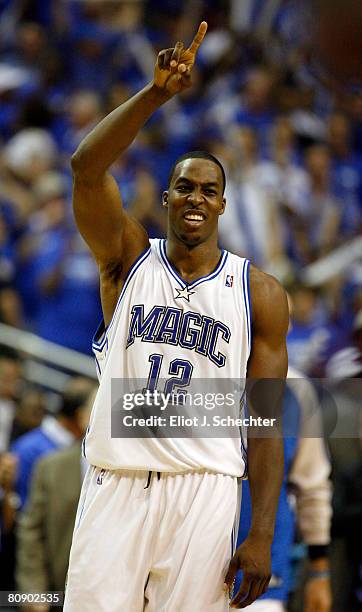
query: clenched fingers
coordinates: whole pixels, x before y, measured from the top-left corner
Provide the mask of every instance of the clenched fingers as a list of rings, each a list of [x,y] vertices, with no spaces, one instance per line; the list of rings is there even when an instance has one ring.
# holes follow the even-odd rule
[[[157,64],[160,69],[165,69],[169,67],[171,57],[174,50],[173,48],[169,48],[169,49],[162,50],[158,55],[157,60]]]
[[[179,62],[181,54],[184,48],[184,46],[182,42],[177,42],[175,46],[171,55],[170,62],[170,67],[174,69],[176,69],[177,66]]]

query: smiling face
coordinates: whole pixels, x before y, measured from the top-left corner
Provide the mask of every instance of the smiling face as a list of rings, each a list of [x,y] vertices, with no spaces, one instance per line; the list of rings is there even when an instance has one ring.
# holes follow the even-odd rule
[[[163,203],[168,209],[168,230],[169,238],[175,237],[188,246],[195,246],[212,238],[217,239],[218,218],[224,211],[226,202],[223,196],[223,176],[219,166],[210,160],[201,158],[191,158],[178,163],[173,174],[168,191],[163,193]]]

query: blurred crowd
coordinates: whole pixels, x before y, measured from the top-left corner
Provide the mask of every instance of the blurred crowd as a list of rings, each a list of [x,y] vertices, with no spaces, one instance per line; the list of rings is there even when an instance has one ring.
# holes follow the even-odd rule
[[[16,351],[2,347],[0,354],[0,577],[0,591],[13,590],[45,592],[51,590],[64,591],[65,579],[76,510],[82,481],[87,466],[81,455],[81,443],[87,427],[96,389],[95,381],[80,377],[70,377],[66,383],[62,394],[55,394],[26,382],[23,358]],[[31,607],[32,612],[46,612],[51,606]]]
[[[180,40],[190,41],[201,18],[209,22],[209,31],[199,54],[192,87],[157,112],[128,151],[112,168],[127,210],[146,227],[151,238],[165,236],[166,220],[161,204],[161,192],[167,188],[169,170],[176,158],[187,150],[205,149],[216,155],[225,166],[227,209],[220,223],[220,246],[249,258],[256,265],[278,277],[289,292],[291,315],[288,348],[290,363],[305,374],[317,377],[359,377],[362,369],[362,245],[361,228],[362,184],[362,89],[336,80],[316,62],[312,32],[313,16],[299,0],[186,0],[182,3],[170,0],[0,0],[0,322],[90,355],[91,339],[101,316],[97,268],[75,226],[71,208],[70,157],[84,137],[101,118],[151,80],[156,53]],[[75,377],[56,400],[43,390],[26,383],[22,359],[14,350],[0,350],[0,453],[1,560],[8,569],[2,575],[2,588],[62,589],[74,512],[84,467],[79,460],[79,449],[93,392],[93,383]],[[335,611],[353,610],[361,560],[354,536],[362,514],[361,489],[361,446],[358,436],[345,447],[336,440],[331,449],[334,486],[334,536],[350,562],[344,575],[347,586]],[[32,477],[31,506],[19,521],[18,578],[15,584],[15,519],[27,499]],[[341,392],[347,412],[351,395],[351,419],[357,432],[361,430],[351,390],[342,385]],[[63,497],[55,486],[71,472],[74,477]],[[43,453],[49,455],[33,475],[33,467]],[[58,564],[54,550],[65,550]],[[342,517],[350,517],[347,531]]]
[[[289,337],[290,359],[294,366],[311,375],[337,375],[341,359],[331,359],[337,351],[347,350],[349,371],[360,369],[361,325],[361,282],[362,120],[362,91],[350,83],[342,85],[318,69],[310,33],[312,17],[294,0],[213,1],[69,0],[60,2],[37,0],[0,1],[0,138],[2,143],[0,169],[0,320],[10,325],[31,330],[45,338],[85,353],[90,353],[90,338],[100,316],[97,269],[74,226],[71,210],[70,156],[82,139],[100,119],[152,78],[155,54],[179,39],[190,40],[201,17],[209,21],[209,31],[199,54],[193,87],[163,107],[149,122],[127,154],[112,167],[127,209],[145,225],[151,237],[164,236],[166,222],[160,203],[162,190],[166,188],[169,168],[179,154],[192,149],[207,149],[220,158],[227,172],[227,210],[221,221],[221,246],[249,257],[253,263],[277,276],[289,290],[293,307],[293,325]]]

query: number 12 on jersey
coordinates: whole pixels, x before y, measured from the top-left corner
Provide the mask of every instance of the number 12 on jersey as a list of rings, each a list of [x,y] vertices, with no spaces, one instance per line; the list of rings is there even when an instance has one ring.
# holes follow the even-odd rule
[[[168,376],[171,376],[166,381],[163,393],[166,395],[175,393],[184,395],[188,392],[183,388],[188,386],[190,383],[193,370],[193,365],[188,360],[176,358],[170,362],[168,370]],[[148,357],[151,364],[146,389],[152,392],[156,391],[160,376],[161,369],[164,356],[160,354],[152,354]]]

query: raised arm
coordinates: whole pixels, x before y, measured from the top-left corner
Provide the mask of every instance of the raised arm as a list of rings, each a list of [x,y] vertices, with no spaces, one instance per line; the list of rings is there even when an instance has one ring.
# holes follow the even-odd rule
[[[73,182],[73,204],[75,218],[80,231],[93,253],[100,269],[102,304],[106,323],[110,320],[125,276],[137,257],[149,244],[147,232],[123,210],[120,194],[116,182],[108,170],[115,161],[131,144],[139,131],[149,118],[159,107],[173,96],[191,85],[191,73],[196,57],[196,53],[207,31],[207,24],[202,22],[193,41],[188,49],[184,49],[183,44],[179,42],[172,48],[160,52],[157,59],[153,81],[142,90],[103,119],[81,143],[72,158]]]
[[[266,430],[262,431],[257,427],[249,427],[248,432],[248,469],[252,508],[252,521],[248,536],[238,549],[231,561],[225,584],[231,587],[237,570],[243,570],[243,581],[239,590],[232,602],[232,607],[245,608],[266,591],[271,575],[271,546],[273,538],[276,513],[283,476],[283,441],[280,435],[265,437]],[[289,317],[286,296],[284,290],[274,278],[252,267],[250,275],[250,285],[253,317],[252,324],[252,348],[248,366],[248,376],[252,390],[247,403],[252,416],[278,417],[281,410],[284,381],[287,371],[286,337]]]

